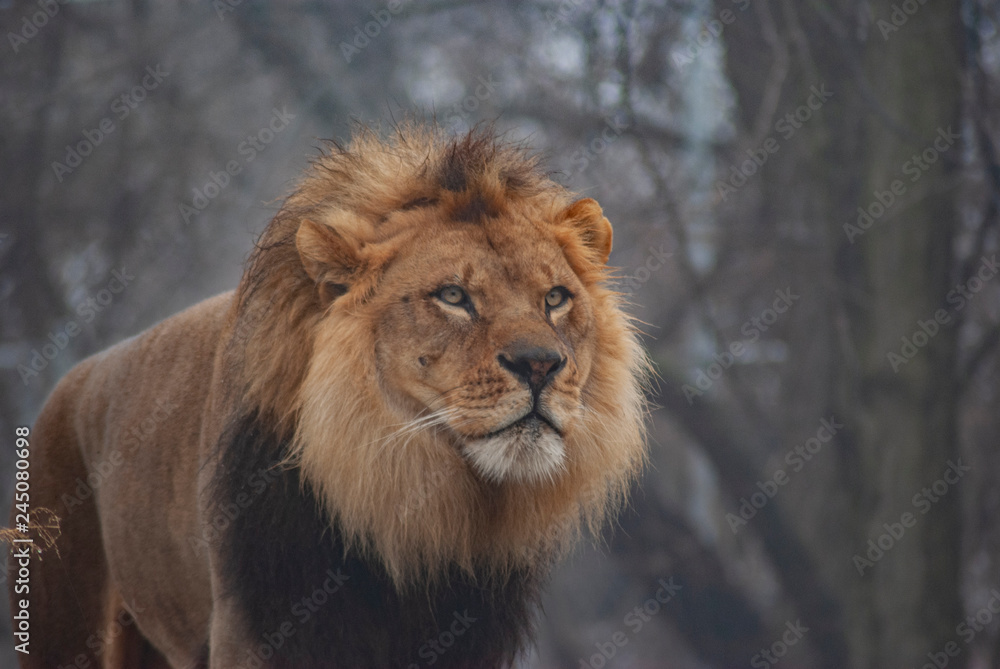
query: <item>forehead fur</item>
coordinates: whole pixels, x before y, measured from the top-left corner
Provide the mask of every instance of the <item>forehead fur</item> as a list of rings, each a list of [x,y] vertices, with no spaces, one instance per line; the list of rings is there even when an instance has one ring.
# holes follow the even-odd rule
[[[473,222],[500,215],[510,203],[539,198],[568,203],[568,193],[539,169],[537,158],[529,153],[524,145],[507,141],[487,125],[456,138],[449,137],[437,128],[413,124],[402,124],[386,137],[364,126],[347,146],[331,142],[330,150],[315,160],[285,208],[302,216],[317,215],[325,209],[347,211],[375,224],[395,211],[442,204],[448,218]]]

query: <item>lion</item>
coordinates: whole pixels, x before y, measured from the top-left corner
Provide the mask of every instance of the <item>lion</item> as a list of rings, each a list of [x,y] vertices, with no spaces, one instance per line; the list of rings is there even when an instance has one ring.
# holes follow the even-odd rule
[[[456,138],[431,125],[410,121],[387,133],[361,126],[351,141],[321,151],[257,241],[237,290],[208,299],[78,364],[57,384],[31,431],[32,506],[53,508],[62,523],[56,546],[30,561],[31,653],[21,656],[21,667],[400,667],[508,667],[530,646],[541,588],[552,567],[583,535],[595,536],[620,508],[645,460],[644,425],[649,364],[608,265],[613,231],[596,200],[577,197],[545,175],[531,151],[482,126]]]

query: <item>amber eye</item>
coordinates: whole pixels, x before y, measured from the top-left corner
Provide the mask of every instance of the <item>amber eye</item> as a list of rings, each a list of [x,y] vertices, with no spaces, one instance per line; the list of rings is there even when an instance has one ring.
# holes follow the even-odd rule
[[[446,303],[451,305],[460,306],[468,301],[468,297],[464,290],[460,287],[455,285],[450,285],[444,287],[437,292],[437,297]]]
[[[569,297],[568,290],[560,286],[558,286],[549,291],[545,298],[545,302],[547,309],[552,309],[560,307],[566,302]]]

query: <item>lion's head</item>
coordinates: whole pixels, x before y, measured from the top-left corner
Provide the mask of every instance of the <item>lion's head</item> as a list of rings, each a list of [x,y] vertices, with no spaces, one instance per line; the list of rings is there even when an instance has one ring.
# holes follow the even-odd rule
[[[594,529],[619,502],[642,461],[645,358],[617,294],[607,287],[612,230],[596,201],[577,199],[538,170],[534,158],[485,129],[451,141],[435,130],[407,124],[386,140],[369,130],[318,159],[265,232],[253,256],[240,291],[237,334],[232,350],[239,352],[246,385],[243,403],[283,424],[290,443],[289,458],[348,540],[379,558],[398,582],[436,571],[450,563],[491,570],[543,563],[572,543],[582,522]]]

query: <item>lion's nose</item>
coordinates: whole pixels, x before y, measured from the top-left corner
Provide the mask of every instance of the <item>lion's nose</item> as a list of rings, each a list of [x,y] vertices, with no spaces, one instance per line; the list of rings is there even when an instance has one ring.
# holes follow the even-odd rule
[[[536,397],[565,364],[566,360],[558,351],[540,346],[512,346],[500,354],[498,358],[500,365],[510,372],[521,381],[525,382]]]

